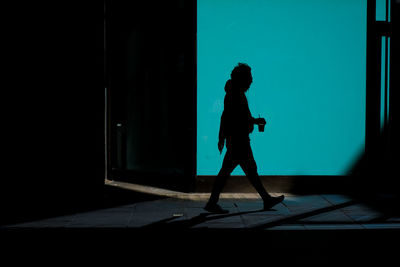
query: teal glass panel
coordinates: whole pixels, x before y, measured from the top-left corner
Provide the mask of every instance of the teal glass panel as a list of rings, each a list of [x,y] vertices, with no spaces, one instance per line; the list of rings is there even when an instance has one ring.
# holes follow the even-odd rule
[[[197,128],[197,175],[216,175],[220,169],[225,151],[220,156],[217,146],[220,117],[223,110],[224,86],[234,66],[239,62],[247,63],[252,67],[253,82],[247,94],[250,109],[254,117],[260,115],[268,120],[264,133],[259,133],[257,129],[250,135],[253,151],[260,175],[345,175],[358,156],[363,152],[365,136],[366,24],[366,0],[226,0],[198,0],[197,43]],[[239,166],[232,175],[243,175]]]
[[[386,21],[386,0],[376,0],[376,21]]]

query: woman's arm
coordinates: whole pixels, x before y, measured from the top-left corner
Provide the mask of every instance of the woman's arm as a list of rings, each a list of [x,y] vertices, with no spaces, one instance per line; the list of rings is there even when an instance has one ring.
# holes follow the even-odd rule
[[[219,141],[222,142],[225,140],[226,136],[226,122],[225,113],[224,111],[221,117],[220,123],[219,136]]]
[[[263,118],[257,118],[251,117],[251,120],[253,124],[258,124],[256,125],[261,124],[266,124],[266,120]]]

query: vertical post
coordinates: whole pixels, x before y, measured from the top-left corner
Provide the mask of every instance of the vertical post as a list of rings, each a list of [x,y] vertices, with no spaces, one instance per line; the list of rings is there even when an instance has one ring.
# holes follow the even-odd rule
[[[377,33],[376,16],[376,0],[367,0],[367,50],[366,73],[366,121],[365,144],[365,150],[368,167],[372,159],[371,157],[376,153],[378,146],[380,131],[380,104],[381,94],[380,90],[381,76],[381,61],[380,57],[381,49],[381,41],[380,37]]]
[[[103,56],[104,64],[104,101],[104,130],[105,138],[104,136],[105,170],[105,179],[110,179],[110,172],[112,165],[112,159],[111,130],[111,99],[109,67],[109,38],[110,30],[109,32],[110,14],[109,2],[107,0],[103,0],[103,16],[104,21],[103,38],[103,46],[104,52]]]
[[[384,112],[384,128],[388,127],[387,126],[388,120],[387,121],[388,113],[388,38],[389,40],[388,36],[386,36],[385,41],[385,76],[384,74],[385,80],[385,91]],[[386,0],[386,21],[388,24],[389,20],[389,16],[388,12],[389,8],[389,0]]]
[[[399,103],[400,97],[398,88],[400,88],[400,80],[398,74],[400,71],[400,52],[398,48],[400,44],[400,0],[391,0],[390,3],[389,17],[391,26],[389,51],[388,55],[390,64],[389,67],[389,79],[388,83],[389,89],[389,108],[387,133],[388,145],[388,163],[390,167],[388,171],[390,172],[389,179],[389,186],[400,200],[400,180],[394,175],[392,175],[398,171],[398,152],[400,148],[399,129]]]
[[[189,186],[189,191],[194,191],[196,186],[197,164],[197,1],[186,1],[186,6],[190,6],[191,11],[190,13],[190,21],[191,27],[187,30],[190,30],[190,43],[189,47],[191,60],[190,61],[191,66],[190,69],[190,81],[192,89],[192,110],[190,130],[191,140],[191,155],[190,160],[191,162],[187,165],[191,167],[190,168],[189,173],[191,182]]]
[[[390,3],[390,22],[392,26],[391,28],[392,30],[390,38],[390,52],[389,85],[390,91],[388,92],[390,101],[389,105],[388,134],[390,145],[391,150],[395,154],[397,153],[400,146],[399,137],[399,123],[398,116],[399,112],[398,103],[400,98],[398,88],[400,88],[400,83],[398,74],[400,70],[400,54],[399,49],[394,49],[399,47],[400,43],[400,1],[396,0],[392,0]]]
[[[103,73],[104,101],[104,146],[105,174],[105,179],[109,178],[108,177],[109,158],[108,141],[108,97],[107,74],[107,47],[106,36],[107,32],[106,27],[107,27],[106,14],[106,0],[103,0]]]

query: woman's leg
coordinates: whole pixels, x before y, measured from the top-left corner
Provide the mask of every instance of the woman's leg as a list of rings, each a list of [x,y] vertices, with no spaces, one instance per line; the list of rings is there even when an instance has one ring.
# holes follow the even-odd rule
[[[213,186],[212,192],[207,205],[214,205],[218,202],[220,194],[222,191],[225,185],[226,181],[232,172],[238,164],[233,158],[232,155],[231,151],[228,149],[224,158],[222,166],[220,171],[217,176]]]
[[[243,170],[253,186],[259,194],[264,201],[268,201],[271,197],[264,187],[261,181],[257,171],[257,166],[249,143],[242,152],[243,156],[240,162],[240,165]]]

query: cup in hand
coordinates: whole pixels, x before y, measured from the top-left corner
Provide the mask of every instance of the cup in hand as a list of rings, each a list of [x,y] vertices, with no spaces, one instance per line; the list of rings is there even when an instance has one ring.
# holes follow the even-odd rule
[[[266,123],[260,123],[259,122],[258,127],[259,132],[264,132],[265,124]]]

